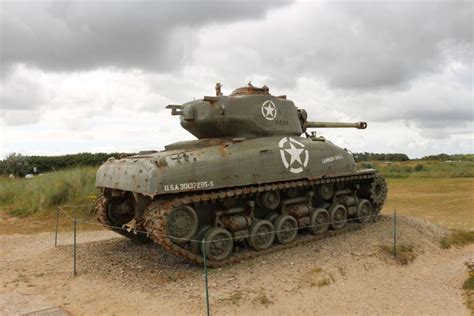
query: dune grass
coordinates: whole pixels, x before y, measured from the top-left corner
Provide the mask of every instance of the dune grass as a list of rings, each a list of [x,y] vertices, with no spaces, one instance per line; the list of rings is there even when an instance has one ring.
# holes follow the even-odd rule
[[[398,263],[402,265],[407,265],[412,262],[414,261],[417,256],[417,252],[415,250],[415,246],[411,244],[407,244],[405,243],[406,244],[401,244],[396,246],[396,258],[393,257],[393,246],[384,245],[380,246],[382,252],[388,257],[388,256],[393,259]]]
[[[474,161],[465,160],[463,161],[438,161],[416,160],[400,162],[381,162],[377,161],[369,162],[358,162],[358,168],[375,168],[383,175],[388,178],[455,178],[474,177]]]
[[[48,173],[29,179],[9,179],[5,177],[0,177],[0,206],[2,210],[8,211],[10,215],[18,217],[25,217],[34,214],[43,214],[53,209],[57,206],[70,204],[77,205],[85,205],[77,210],[84,215],[90,211],[90,207],[86,206],[92,204],[98,195],[98,190],[94,187],[96,167],[82,167],[72,169]]]
[[[449,249],[453,246],[463,246],[469,244],[474,243],[474,231],[453,231],[450,235],[444,238],[440,241],[441,248],[445,249]]]

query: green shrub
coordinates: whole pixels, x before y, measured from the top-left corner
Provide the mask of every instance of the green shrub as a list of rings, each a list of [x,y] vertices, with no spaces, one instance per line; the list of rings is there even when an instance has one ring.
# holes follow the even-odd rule
[[[96,169],[93,167],[81,167],[77,168],[48,173],[29,179],[20,178],[16,179],[0,178],[0,207],[9,211],[12,216],[25,216],[37,213],[44,213],[52,210],[57,206],[66,205],[92,205],[99,192],[95,187],[95,175]],[[78,211],[85,216],[90,211],[90,207],[85,206]]]
[[[417,172],[422,171],[424,168],[425,167],[421,164],[416,164],[414,170]]]
[[[454,231],[448,236],[442,239],[441,238],[440,244],[441,248],[445,249],[449,249],[453,246],[463,246],[469,244],[474,243],[474,231]]]

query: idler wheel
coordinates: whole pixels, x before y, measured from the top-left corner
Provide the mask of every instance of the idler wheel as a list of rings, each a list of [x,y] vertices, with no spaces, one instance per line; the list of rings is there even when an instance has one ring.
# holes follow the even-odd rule
[[[196,233],[198,228],[198,218],[196,213],[192,207],[184,205],[176,208],[172,210],[167,219],[166,223],[166,227],[168,235],[171,236],[172,241],[179,244],[185,243],[192,239]]]
[[[250,247],[255,250],[259,251],[267,249],[272,245],[275,238],[275,231],[272,223],[266,220],[255,220],[253,224],[251,225],[249,233],[249,237],[247,237],[247,241]]]
[[[224,260],[229,257],[232,252],[233,248],[233,240],[232,236],[230,232],[223,228],[217,227],[211,227],[206,233],[204,237],[205,240],[204,249],[206,253],[206,257],[210,260],[215,261],[220,261]]]
[[[199,228],[195,236],[191,242],[191,248],[193,252],[194,253],[199,254],[197,253],[201,253],[201,249],[202,241],[205,236],[205,235],[207,232],[209,230],[213,227],[209,225],[204,225]]]
[[[266,191],[268,192],[261,193],[259,196],[259,204],[265,208],[269,210],[275,210],[278,206],[280,203],[280,195],[278,191]]]
[[[357,220],[361,223],[365,223],[369,221],[372,217],[373,213],[373,209],[372,205],[369,200],[364,199],[360,199],[357,205]]]
[[[335,230],[341,229],[346,225],[347,221],[347,211],[345,207],[341,204],[335,204],[329,209],[330,219],[331,222],[330,227]]]
[[[308,228],[311,233],[315,235],[322,234],[328,230],[329,226],[329,220],[330,218],[329,214],[327,210],[322,208],[316,208],[312,213],[310,217],[310,225]]]
[[[111,222],[118,226],[124,225],[130,222],[134,217],[135,212],[134,211],[133,205],[129,200],[125,199],[114,199],[108,203],[107,208],[107,216]]]
[[[281,244],[288,244],[292,242],[296,238],[298,226],[297,220],[293,216],[287,215],[280,215],[275,222],[275,237],[277,241]]]

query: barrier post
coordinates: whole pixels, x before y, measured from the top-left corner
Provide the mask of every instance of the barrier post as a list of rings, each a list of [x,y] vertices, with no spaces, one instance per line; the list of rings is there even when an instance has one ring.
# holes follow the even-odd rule
[[[205,296],[206,302],[207,316],[210,316],[209,295],[208,290],[208,270],[207,263],[206,250],[206,245],[205,247],[206,242],[205,239],[203,239],[201,245],[201,249],[203,256],[204,269],[205,287]]]
[[[76,253],[77,255],[76,246],[76,239],[77,223],[76,218],[74,218],[73,223],[73,260],[73,274],[75,277],[77,273],[76,266]]]
[[[397,221],[397,217],[396,210],[394,210],[393,217],[393,255],[396,259],[397,255]]]
[[[59,216],[59,213],[60,211],[58,206],[57,209],[56,216],[56,220],[55,237],[55,241],[54,245],[56,248],[57,244],[58,234]]]

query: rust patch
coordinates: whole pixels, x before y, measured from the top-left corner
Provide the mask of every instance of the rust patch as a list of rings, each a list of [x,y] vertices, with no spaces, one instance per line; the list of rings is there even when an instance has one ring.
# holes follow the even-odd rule
[[[229,230],[233,232],[237,231],[242,230],[248,227],[252,224],[252,218],[248,215],[236,215],[232,216],[226,215],[228,216],[222,216],[220,220],[223,225]]]
[[[220,143],[218,147],[220,155],[225,158],[226,158],[230,155],[228,151],[227,150],[228,144],[224,143]]]

